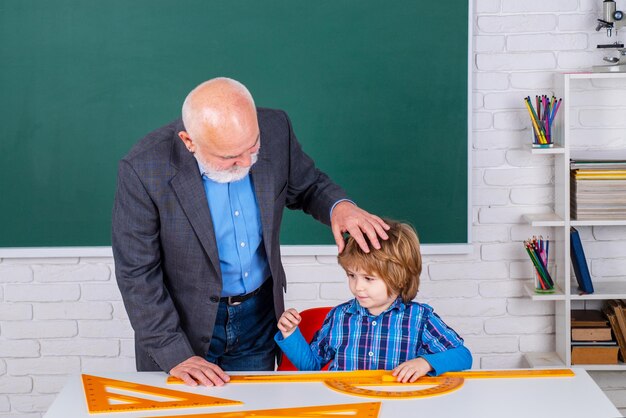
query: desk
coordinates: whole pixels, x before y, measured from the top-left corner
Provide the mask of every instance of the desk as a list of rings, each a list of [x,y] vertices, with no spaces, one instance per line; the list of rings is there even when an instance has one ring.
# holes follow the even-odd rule
[[[622,416],[590,377],[584,369],[575,368],[573,377],[494,378],[480,379],[466,378],[462,387],[452,392],[431,397],[393,400],[348,395],[331,389],[321,382],[283,383],[272,382],[256,383],[230,383],[222,387],[199,387],[193,388],[182,385],[166,384],[166,374],[160,372],[128,373],[98,373],[96,376],[220,398],[242,401],[241,405],[218,406],[194,408],[178,408],[90,415],[87,409],[81,376],[72,376],[45,415],[46,418],[52,418],[108,416],[124,418],[208,414],[284,408],[294,408],[319,405],[333,405],[380,402],[379,418],[411,416],[438,417],[457,416],[461,417],[499,418],[532,417],[536,418],[573,417],[613,418]],[[402,386],[384,387],[384,390],[401,390]],[[232,373],[249,375],[255,373]]]

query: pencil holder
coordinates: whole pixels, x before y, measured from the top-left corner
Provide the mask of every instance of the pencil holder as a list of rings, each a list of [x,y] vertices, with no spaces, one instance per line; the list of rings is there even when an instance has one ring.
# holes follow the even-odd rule
[[[544,280],[542,285],[542,280],[541,276],[534,266],[533,265],[534,279],[534,287],[535,293],[546,294],[550,294],[555,292],[555,288],[554,287],[546,289],[544,288],[545,284]]]
[[[553,146],[552,137],[548,127],[546,130],[546,125],[547,125],[545,121],[538,121],[536,127],[532,123],[530,128],[532,136],[532,144],[533,148],[552,148]],[[541,137],[536,133],[538,128],[542,132]]]
[[[538,237],[534,236],[524,242],[524,247],[532,263],[533,271],[534,289],[536,293],[555,293],[555,284],[550,273],[549,254],[549,239],[544,240],[541,236]]]
[[[554,96],[550,97],[546,95],[536,95],[534,101],[528,96],[524,98],[524,103],[529,115],[531,125],[532,139],[532,146],[535,148],[549,148],[553,147],[553,139],[555,136],[552,131],[555,126],[554,121],[559,107],[563,99],[558,99]]]

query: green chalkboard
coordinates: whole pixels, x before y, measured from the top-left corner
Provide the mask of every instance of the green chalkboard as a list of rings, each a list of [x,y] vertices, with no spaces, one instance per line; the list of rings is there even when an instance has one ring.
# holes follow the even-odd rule
[[[413,1],[279,0],[257,1],[167,0],[0,0],[0,247],[110,246],[110,219],[118,161],[140,137],[178,117],[184,96],[198,83],[216,76],[231,76],[247,85],[259,106],[281,108],[290,114],[299,141],[320,167],[344,187],[359,205],[379,215],[412,221],[424,243],[464,243],[468,241],[468,145],[468,1],[428,2]],[[332,244],[330,231],[302,214],[286,211],[281,241],[285,244]]]

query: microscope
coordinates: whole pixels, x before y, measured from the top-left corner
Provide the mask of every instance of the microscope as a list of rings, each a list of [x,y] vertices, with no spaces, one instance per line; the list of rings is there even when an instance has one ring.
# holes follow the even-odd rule
[[[596,32],[606,28],[608,38],[610,38],[614,32],[617,38],[618,29],[622,28],[626,23],[624,19],[624,14],[621,10],[616,10],[616,2],[613,0],[603,0],[603,10],[602,19],[597,19]],[[611,44],[599,44],[596,48],[603,49],[613,49],[618,52],[619,57],[610,56],[602,59],[611,64],[603,65],[593,66],[593,72],[626,72],[626,49],[623,44],[617,41]]]

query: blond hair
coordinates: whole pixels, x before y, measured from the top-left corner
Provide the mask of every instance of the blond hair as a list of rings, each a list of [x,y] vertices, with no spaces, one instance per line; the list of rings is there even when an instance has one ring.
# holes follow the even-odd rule
[[[339,264],[345,269],[357,269],[381,278],[385,283],[389,294],[394,293],[400,296],[404,303],[408,303],[415,298],[419,287],[419,278],[422,267],[419,239],[414,229],[408,224],[386,219],[384,221],[391,227],[387,232],[389,239],[380,241],[381,249],[375,249],[370,244],[370,253],[363,252],[352,236],[347,236],[345,248],[338,257]]]

